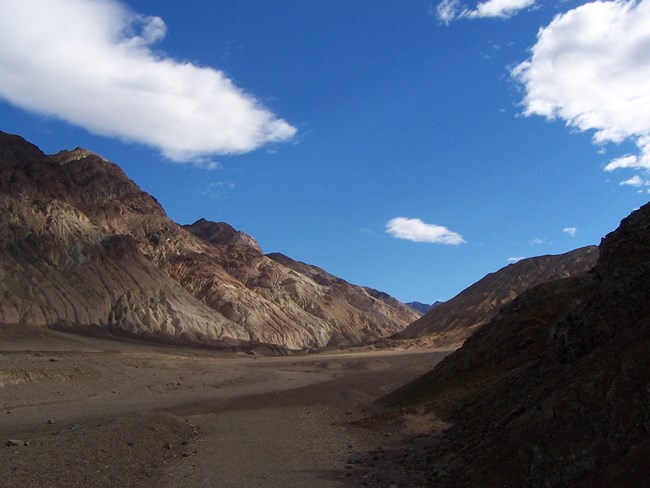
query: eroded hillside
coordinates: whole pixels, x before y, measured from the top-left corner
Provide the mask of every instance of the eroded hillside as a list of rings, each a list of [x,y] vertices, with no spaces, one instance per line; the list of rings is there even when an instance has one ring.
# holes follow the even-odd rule
[[[266,256],[253,238],[226,225],[202,220],[184,228],[171,221],[157,201],[131,181],[118,166],[89,151],[78,149],[49,156],[19,137],[0,133],[0,210],[3,216],[0,226],[0,323],[101,329],[170,341],[215,345],[243,345],[270,344],[291,349],[358,344],[396,333],[419,316],[400,302],[376,299],[363,289],[309,266]]]

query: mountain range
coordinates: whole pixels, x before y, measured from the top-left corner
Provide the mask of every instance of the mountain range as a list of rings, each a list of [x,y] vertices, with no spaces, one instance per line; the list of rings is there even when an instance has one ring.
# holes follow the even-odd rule
[[[428,304],[416,301],[411,302],[407,302],[406,304],[415,310],[425,315],[427,312],[443,303],[442,301],[436,301],[432,304]]]
[[[274,352],[367,344],[390,337],[429,346],[457,346],[526,289],[548,281],[587,272],[596,262],[599,250],[593,246],[558,255],[526,259],[492,273],[447,302],[403,304],[384,292],[351,284],[318,267],[291,259],[280,253],[265,254],[256,239],[226,223],[200,219],[190,225],[179,225],[170,220],[156,199],[139,188],[117,165],[85,149],[65,150],[49,156],[20,137],[0,132],[0,258],[0,323],[56,327],[70,330],[131,336],[161,341],[224,347],[271,347]]]
[[[322,270],[277,253],[265,255],[255,239],[227,224],[199,220],[192,225],[180,226],[169,219],[158,202],[129,179],[117,165],[85,149],[66,150],[50,156],[18,136],[0,133],[0,281],[0,323],[55,327],[85,331],[104,332],[179,343],[234,347],[266,344],[281,349],[295,350],[357,344],[394,334],[419,317],[417,312],[387,295],[349,283]]]

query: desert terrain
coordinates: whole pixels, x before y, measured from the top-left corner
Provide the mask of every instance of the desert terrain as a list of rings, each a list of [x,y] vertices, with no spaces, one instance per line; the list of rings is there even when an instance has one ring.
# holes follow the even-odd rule
[[[448,354],[451,350],[359,350],[284,357],[264,357],[251,354],[150,344],[77,335],[45,329],[5,326],[0,329],[0,440],[0,486],[141,486],[172,487],[180,486],[229,487],[256,486],[351,486],[365,483],[363,473],[367,453],[400,439],[399,428],[373,424],[369,417],[379,408],[371,402],[427,371]],[[406,426],[405,434],[430,428],[425,424]]]

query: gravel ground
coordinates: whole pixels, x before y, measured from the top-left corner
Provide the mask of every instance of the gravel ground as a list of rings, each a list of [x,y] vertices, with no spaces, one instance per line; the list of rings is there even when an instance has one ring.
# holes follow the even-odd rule
[[[450,351],[373,351],[323,354],[295,357],[256,357],[219,352],[114,341],[32,329],[0,328],[0,486],[59,487],[240,487],[357,486],[371,483],[365,472],[375,455],[399,440],[398,432],[390,433],[385,425],[368,428],[358,421],[374,411],[373,400],[429,369]],[[6,446],[8,440],[15,440],[20,445]]]

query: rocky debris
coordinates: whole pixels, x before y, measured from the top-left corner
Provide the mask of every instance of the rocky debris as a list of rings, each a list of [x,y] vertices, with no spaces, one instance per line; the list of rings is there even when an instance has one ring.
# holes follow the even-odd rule
[[[190,446],[195,436],[192,432],[192,427],[174,415],[156,413],[145,413],[121,416],[115,419],[92,423],[81,430],[72,431],[67,429],[54,433],[42,433],[31,438],[29,449],[0,449],[0,486],[52,487],[56,486],[97,488],[111,486],[162,486],[167,469],[187,452],[196,451]],[[170,448],[160,447],[169,444]]]
[[[400,464],[417,479],[422,472],[428,480],[422,486],[643,486],[650,477],[650,425],[648,418],[650,399],[650,208],[648,203],[622,221],[618,229],[604,238],[600,245],[600,257],[592,272],[538,286],[522,294],[429,373],[387,396],[383,401],[396,409],[394,414],[412,412],[415,407],[433,412],[450,427],[413,450],[397,449],[386,459],[387,466]],[[432,466],[445,464],[446,479],[436,479]]]
[[[256,240],[226,224],[200,220],[184,228],[171,221],[157,201],[134,184],[117,165],[81,147],[48,156],[21,138],[0,132],[0,267],[0,324],[23,324],[97,333],[102,332],[161,341],[227,347],[265,347],[271,352],[359,344],[396,333],[417,318],[417,314],[393,299],[376,299],[364,290],[315,267],[285,259],[284,263],[264,254]]]
[[[440,303],[419,319],[391,338],[396,340],[407,339],[417,339],[426,344],[434,344],[438,346],[459,345],[476,330],[491,320],[505,306],[525,291],[543,283],[586,273],[595,265],[598,258],[598,248],[593,245],[559,255],[549,255],[525,259],[507,266],[496,272],[489,274],[448,301]]]
[[[28,446],[31,444],[27,441],[20,440],[14,439],[9,439],[6,443],[7,448],[8,447],[17,447]]]

